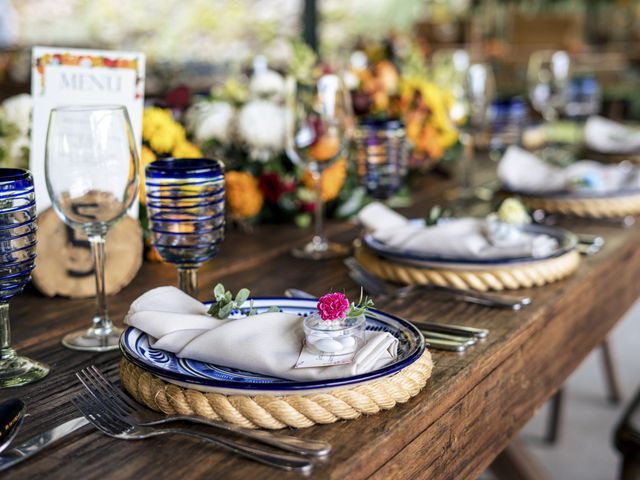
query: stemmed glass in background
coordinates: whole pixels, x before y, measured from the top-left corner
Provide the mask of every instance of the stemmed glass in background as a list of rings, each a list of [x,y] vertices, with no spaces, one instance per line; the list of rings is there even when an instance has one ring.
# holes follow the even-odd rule
[[[315,184],[315,232],[312,240],[300,249],[294,249],[292,253],[295,257],[318,260],[347,254],[347,247],[329,242],[323,233],[323,208],[321,178],[322,172],[336,161],[345,149],[352,135],[354,126],[349,93],[340,78],[332,73],[320,76],[315,83],[306,83],[289,76],[287,80],[286,144],[287,156],[300,167],[309,170]]]
[[[532,53],[529,59],[527,71],[527,81],[529,97],[533,108],[540,113],[546,122],[556,121],[567,104],[571,70],[571,62],[568,53],[564,51],[541,50]]]
[[[35,265],[36,249],[36,216],[35,197],[32,176],[28,170],[7,168],[0,170],[0,387],[7,387],[23,385],[43,378],[50,371],[48,366],[25,357],[19,357],[10,345],[9,302],[14,296],[20,293],[31,277],[31,273]]]
[[[473,176],[474,165],[473,161],[476,143],[480,135],[487,132],[490,106],[495,96],[495,81],[492,68],[488,63],[473,63],[468,67],[465,77],[465,95],[467,110],[467,120],[465,126],[459,129],[461,142],[464,149],[461,167],[460,193],[459,199],[463,201],[476,199],[475,188]]]
[[[76,350],[103,351],[117,349],[121,330],[113,325],[108,315],[105,288],[105,236],[110,227],[124,215],[133,202],[137,193],[139,160],[126,107],[115,105],[111,106],[70,106],[54,108],[50,113],[45,156],[45,171],[47,188],[56,212],[67,225],[85,232],[89,239],[95,264],[96,286],[96,313],[89,329],[72,332],[62,339],[63,346]]]
[[[186,159],[177,159],[167,158],[157,160],[148,165],[145,170],[146,205],[152,242],[162,258],[169,263],[176,264],[178,268],[180,289],[192,296],[197,296],[197,269],[204,263],[216,255],[224,238],[225,213],[224,191],[224,165],[220,161],[206,158]]]

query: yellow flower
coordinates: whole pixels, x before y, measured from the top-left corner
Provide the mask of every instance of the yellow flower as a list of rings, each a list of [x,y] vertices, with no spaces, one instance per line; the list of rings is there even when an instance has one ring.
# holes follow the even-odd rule
[[[184,141],[177,144],[174,148],[171,155],[175,158],[199,158],[203,156],[201,150],[197,146],[192,143],[187,141]]]
[[[143,145],[140,154],[140,203],[144,204],[146,203],[145,178],[145,169],[147,165],[156,160],[156,156],[152,150],[147,147],[148,146]]]
[[[498,210],[497,214],[501,222],[518,225],[531,223],[531,218],[521,201],[513,197],[509,197],[503,201]]]
[[[147,108],[143,114],[143,140],[147,142],[155,153],[160,154],[169,154],[178,144],[186,141],[186,133],[183,127],[173,119],[169,110],[158,108]]]
[[[321,197],[324,202],[330,201],[334,199],[338,196],[346,178],[347,172],[347,161],[343,158],[339,158],[333,165],[329,167],[322,173],[320,182],[321,186]],[[313,190],[315,187],[315,183],[312,174],[308,170],[304,172],[303,178],[303,182],[309,190]]]
[[[263,196],[259,188],[259,181],[248,172],[229,171],[225,175],[225,186],[227,206],[232,215],[238,218],[243,219],[251,218],[255,216],[260,212],[264,201]]]

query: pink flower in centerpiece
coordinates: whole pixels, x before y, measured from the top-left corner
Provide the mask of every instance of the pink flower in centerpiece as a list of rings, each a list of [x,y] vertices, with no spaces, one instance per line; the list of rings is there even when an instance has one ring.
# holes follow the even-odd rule
[[[323,320],[336,320],[344,318],[349,308],[349,301],[343,293],[336,292],[323,295],[319,300],[317,306],[320,315]]]

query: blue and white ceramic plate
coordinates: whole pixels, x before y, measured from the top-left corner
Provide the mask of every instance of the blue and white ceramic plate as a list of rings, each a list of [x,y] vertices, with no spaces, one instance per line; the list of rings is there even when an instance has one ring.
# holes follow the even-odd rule
[[[543,234],[548,235],[556,239],[559,247],[549,255],[542,257],[512,257],[485,259],[468,258],[440,255],[391,247],[376,239],[369,233],[365,233],[363,237],[363,243],[378,256],[397,262],[425,268],[440,268],[444,267],[452,269],[476,269],[502,265],[528,263],[545,260],[563,255],[576,247],[577,237],[572,233],[563,229],[551,226],[533,224],[520,227],[525,232],[538,235]]]
[[[171,383],[187,388],[192,388],[202,391],[229,394],[253,395],[258,394],[281,395],[318,392],[332,390],[343,387],[351,387],[392,374],[410,365],[420,357],[425,348],[424,338],[417,328],[407,321],[372,308],[371,315],[367,315],[366,330],[389,332],[399,340],[398,357],[395,362],[380,369],[364,374],[340,379],[304,382],[281,379],[188,359],[177,358],[174,354],[150,347],[148,337],[144,332],[132,327],[127,328],[120,338],[120,346],[123,356],[133,364]],[[254,307],[260,312],[265,311],[272,306],[278,306],[283,312],[306,316],[316,311],[317,300],[282,298],[255,298]],[[244,316],[241,312],[234,312],[230,318],[236,318]]]

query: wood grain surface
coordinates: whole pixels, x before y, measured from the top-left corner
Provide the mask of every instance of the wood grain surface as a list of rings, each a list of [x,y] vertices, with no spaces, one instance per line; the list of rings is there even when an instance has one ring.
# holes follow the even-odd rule
[[[640,230],[578,221],[566,224],[578,232],[602,234],[608,243],[598,255],[585,259],[577,273],[567,279],[545,287],[517,292],[532,296],[534,305],[517,313],[450,301],[431,293],[406,301],[377,302],[378,307],[406,318],[421,321],[457,323],[492,329],[489,338],[461,355],[434,351],[435,370],[426,388],[406,404],[380,414],[357,420],[289,432],[304,437],[325,439],[335,446],[330,458],[316,467],[311,478],[332,479],[389,478],[472,479],[481,473],[593,348],[599,344],[640,293]],[[88,427],[5,473],[2,478],[86,478],[174,478],[285,479],[300,477],[253,463],[184,438],[164,437],[135,442],[110,439]],[[17,440],[25,439],[77,414],[68,400],[80,390],[73,373],[92,363],[116,375],[119,353],[91,354],[65,350],[59,343],[64,333],[88,324],[94,309],[91,299],[44,298],[31,287],[11,303],[14,344],[21,353],[51,364],[51,374],[38,384],[0,391],[0,401],[16,395],[25,400],[30,413]],[[360,287],[350,281],[340,260],[312,262],[292,258],[288,253],[291,246],[303,244],[310,233],[290,226],[260,226],[252,236],[230,231],[219,256],[203,268],[200,274],[201,299],[211,298],[210,288],[220,280],[232,291],[248,285],[255,295],[280,295],[286,287],[297,287],[319,294],[334,288],[356,297]],[[152,287],[177,283],[174,266],[146,263],[131,284],[109,300],[111,315],[119,325],[132,300]],[[404,213],[425,214],[451,183],[430,175],[418,186],[415,205]],[[349,223],[330,223],[328,230],[334,240],[352,241],[359,230]]]

